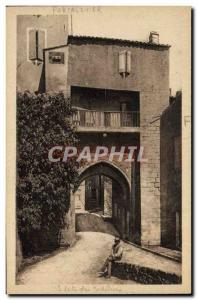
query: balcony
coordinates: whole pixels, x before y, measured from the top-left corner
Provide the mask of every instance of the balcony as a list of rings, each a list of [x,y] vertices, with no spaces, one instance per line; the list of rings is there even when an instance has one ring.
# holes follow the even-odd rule
[[[87,110],[77,109],[74,115],[72,120],[74,125],[77,127],[77,131],[99,132],[103,131],[108,132],[134,132],[139,131],[140,123],[140,116],[139,111],[128,111],[124,112],[116,111],[101,111]]]

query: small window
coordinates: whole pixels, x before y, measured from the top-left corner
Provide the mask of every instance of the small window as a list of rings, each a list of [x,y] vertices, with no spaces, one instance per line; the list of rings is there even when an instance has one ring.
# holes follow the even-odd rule
[[[58,52],[50,51],[49,54],[49,63],[54,64],[64,64],[64,53],[62,52]]]
[[[44,29],[28,29],[28,40],[27,38],[28,44],[28,60],[32,61],[34,64],[38,65],[42,63],[43,61],[43,50],[46,46],[46,33]]]

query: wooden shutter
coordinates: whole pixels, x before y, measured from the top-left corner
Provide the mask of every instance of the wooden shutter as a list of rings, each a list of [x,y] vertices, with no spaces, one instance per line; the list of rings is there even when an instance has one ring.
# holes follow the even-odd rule
[[[37,58],[41,60],[43,60],[43,50],[45,47],[45,31],[41,30],[38,30],[38,56]]]
[[[30,31],[29,29],[29,59],[31,60],[36,58],[36,31],[35,29],[31,29]]]
[[[131,53],[132,52],[128,51],[126,53],[126,70],[127,74],[130,74],[131,70]]]
[[[119,73],[122,74],[120,73],[125,73],[126,71],[126,51],[123,51],[119,52]]]

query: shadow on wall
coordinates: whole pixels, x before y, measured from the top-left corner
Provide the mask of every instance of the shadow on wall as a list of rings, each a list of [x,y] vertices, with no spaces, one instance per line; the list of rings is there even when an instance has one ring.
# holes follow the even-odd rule
[[[45,64],[43,64],[41,75],[39,83],[38,92],[40,93],[44,93],[45,91]]]

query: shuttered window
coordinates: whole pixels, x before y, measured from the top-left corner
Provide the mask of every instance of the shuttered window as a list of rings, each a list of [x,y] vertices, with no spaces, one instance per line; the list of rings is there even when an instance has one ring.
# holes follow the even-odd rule
[[[129,51],[124,50],[119,52],[119,73],[125,77],[126,75],[130,74],[131,70],[131,52]]]
[[[126,51],[123,51],[119,52],[119,73],[121,74],[126,73]]]
[[[45,31],[41,30],[40,30],[36,33],[38,33],[38,58],[43,60],[43,50],[45,47]]]
[[[126,53],[126,73],[129,74],[130,74],[131,70],[131,53],[132,52],[128,51]]]
[[[36,31],[35,29],[31,29],[29,32],[29,59],[32,60],[36,58]]]
[[[45,31],[41,29],[30,29],[28,33],[29,33],[29,55],[28,59],[34,62],[34,61],[41,62],[43,61],[43,50],[45,47]]]

